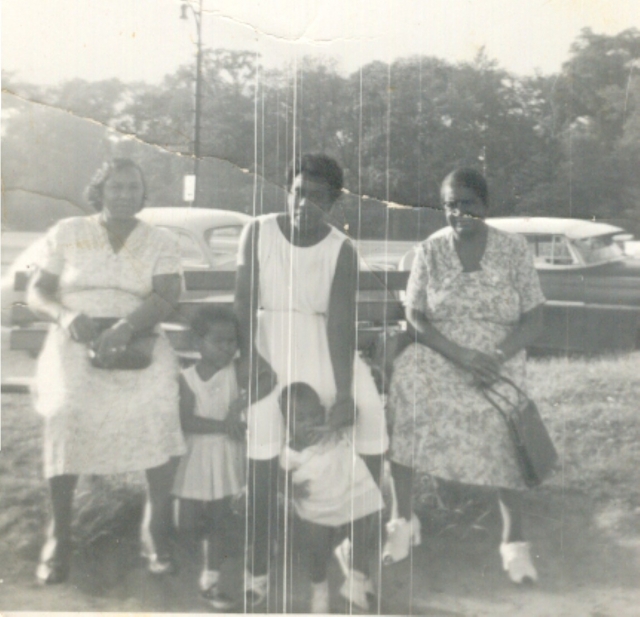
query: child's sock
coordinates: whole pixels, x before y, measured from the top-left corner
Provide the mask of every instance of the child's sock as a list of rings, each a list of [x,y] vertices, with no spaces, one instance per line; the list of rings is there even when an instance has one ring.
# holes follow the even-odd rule
[[[210,570],[204,569],[201,574],[199,581],[199,586],[200,590],[204,592],[208,590],[218,582],[220,574],[218,570]]]

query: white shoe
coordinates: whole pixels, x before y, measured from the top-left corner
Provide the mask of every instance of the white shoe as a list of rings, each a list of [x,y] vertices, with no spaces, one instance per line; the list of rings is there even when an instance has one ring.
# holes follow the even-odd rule
[[[311,598],[310,613],[315,614],[325,614],[329,612],[329,592],[328,581],[324,581],[319,583],[312,583],[312,593]]]
[[[366,612],[370,612],[370,606],[368,596],[376,593],[371,579],[363,573],[355,570],[350,570],[349,575],[344,582],[340,590],[340,594],[352,604]]]
[[[536,569],[531,560],[530,551],[530,544],[527,542],[512,542],[510,543],[502,543],[500,546],[500,553],[502,558],[504,570],[508,573],[510,579],[515,583],[520,584],[526,581],[535,582],[539,579]]]
[[[410,523],[404,518],[398,518],[390,520],[386,525],[387,537],[382,554],[382,561],[384,565],[389,565],[401,561],[409,556],[411,548],[421,544],[421,525],[419,519],[413,513]]]
[[[247,570],[245,570],[244,585],[244,592],[247,608],[255,609],[263,604],[266,600],[268,588],[268,576],[267,574],[255,576]]]

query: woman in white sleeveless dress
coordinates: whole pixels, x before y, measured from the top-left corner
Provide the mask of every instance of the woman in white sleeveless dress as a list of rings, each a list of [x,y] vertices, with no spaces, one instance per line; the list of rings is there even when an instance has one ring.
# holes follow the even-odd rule
[[[358,265],[357,253],[348,238],[325,221],[325,217],[341,193],[343,172],[334,160],[323,155],[304,155],[289,172],[288,213],[260,216],[245,229],[240,248],[236,295],[236,307],[241,323],[241,354],[251,363],[252,375],[272,370],[279,382],[275,391],[250,408],[248,420],[249,491],[256,517],[250,526],[255,536],[251,544],[253,552],[249,561],[250,574],[245,582],[249,602],[256,606],[265,599],[267,583],[269,533],[269,519],[276,516],[272,513],[279,454],[284,442],[285,429],[277,399],[284,386],[296,382],[305,382],[314,389],[329,412],[327,421],[333,428],[354,424],[353,437],[356,452],[362,455],[377,481],[380,477],[382,456],[388,445],[383,405],[367,366],[356,353],[356,300]]]

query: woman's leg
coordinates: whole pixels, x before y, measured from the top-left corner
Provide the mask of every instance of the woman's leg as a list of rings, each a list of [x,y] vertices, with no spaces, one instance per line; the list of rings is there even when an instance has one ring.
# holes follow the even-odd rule
[[[268,574],[269,550],[272,539],[272,534],[276,530],[277,508],[277,486],[279,470],[279,461],[276,457],[271,459],[263,460],[250,459],[247,489],[248,513],[248,545],[250,549],[248,557],[248,569],[254,577]]]
[[[501,488],[498,492],[498,500],[503,523],[502,536],[502,543],[507,543],[520,542],[524,541],[522,519],[522,500],[520,494],[515,491]]]
[[[391,472],[394,484],[399,518],[403,518],[407,521],[411,520],[413,512],[413,490],[414,470],[410,467],[391,461]]]
[[[167,463],[151,469],[145,470],[148,484],[148,502],[147,506],[150,510],[149,517],[149,532],[154,545],[153,551],[158,557],[160,561],[171,558],[171,538],[173,526],[173,502],[171,492],[179,458],[172,458]]]
[[[52,518],[47,533],[47,539],[41,551],[40,562],[36,575],[39,581],[46,584],[53,584],[63,582],[68,576],[71,557],[71,531],[73,498],[78,479],[77,475],[66,474],[49,478],[49,486],[52,511]]]

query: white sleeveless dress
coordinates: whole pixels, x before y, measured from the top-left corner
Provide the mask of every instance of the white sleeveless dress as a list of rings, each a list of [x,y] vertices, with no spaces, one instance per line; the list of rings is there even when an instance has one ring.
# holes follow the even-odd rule
[[[238,494],[245,485],[245,447],[243,443],[235,440],[223,433],[210,434],[186,434],[187,452],[180,462],[174,482],[173,493],[176,497],[205,501],[213,501]],[[193,365],[182,372],[185,381],[195,395],[195,414],[201,417],[224,421],[227,415],[230,403],[238,397],[238,390],[235,367],[233,363],[217,372],[207,382],[201,379]]]
[[[277,222],[277,213],[259,217],[259,232],[258,255],[260,273],[256,346],[259,352],[271,365],[278,377],[278,385],[272,394],[253,405],[249,412],[249,457],[265,459],[279,455],[284,442],[284,425],[278,404],[278,397],[283,388],[294,382],[305,382],[315,389],[327,410],[335,402],[336,388],[326,329],[330,295],[340,249],[349,238],[334,228],[319,244],[308,247],[297,247],[286,239]],[[361,454],[383,454],[389,446],[383,405],[368,367],[356,352],[354,359],[353,394],[357,408],[357,419],[354,434],[355,450]]]

